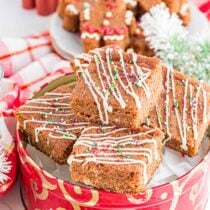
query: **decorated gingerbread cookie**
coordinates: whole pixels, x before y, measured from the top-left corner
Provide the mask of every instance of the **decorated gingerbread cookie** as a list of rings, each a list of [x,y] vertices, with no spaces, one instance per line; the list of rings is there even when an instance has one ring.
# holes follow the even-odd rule
[[[135,52],[149,56],[153,56],[153,50],[150,49],[148,44],[145,39],[143,31],[139,25],[142,15],[149,11],[154,6],[164,2],[171,13],[175,13],[183,20],[183,24],[186,25],[190,22],[190,12],[187,0],[178,0],[174,1],[168,0],[60,0],[58,8],[58,14],[63,20],[63,28],[71,32],[81,32],[81,36],[84,52],[87,52],[92,49],[111,44],[117,44],[123,49],[131,48]]]
[[[90,4],[94,5],[94,0],[60,0],[60,2],[58,8],[58,12],[59,16],[63,18],[63,28],[71,32],[75,32],[79,31],[80,19],[79,20],[80,16],[81,11],[82,11],[87,8],[90,7]]]
[[[86,52],[92,49],[97,48],[101,46],[112,44],[118,44],[123,50],[127,47],[129,40],[129,29],[131,24],[134,19],[134,13],[130,10],[126,10],[126,3],[122,0],[108,0],[106,1],[98,0],[95,5],[85,9],[81,14],[80,18],[81,22],[81,26],[80,28],[81,32],[81,36],[84,48]]]

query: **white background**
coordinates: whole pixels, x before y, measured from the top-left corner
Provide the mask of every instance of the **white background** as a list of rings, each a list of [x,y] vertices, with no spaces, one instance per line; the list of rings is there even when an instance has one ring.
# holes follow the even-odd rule
[[[5,37],[19,37],[29,35],[35,33],[42,32],[47,30],[50,22],[50,16],[44,17],[43,17],[36,15],[36,11],[34,10],[23,10],[21,6],[21,0],[0,0],[0,38]],[[0,199],[0,210],[22,210],[24,209],[20,198],[19,182],[18,182],[13,190],[10,192],[4,197]],[[209,210],[210,208],[210,201],[206,209]]]

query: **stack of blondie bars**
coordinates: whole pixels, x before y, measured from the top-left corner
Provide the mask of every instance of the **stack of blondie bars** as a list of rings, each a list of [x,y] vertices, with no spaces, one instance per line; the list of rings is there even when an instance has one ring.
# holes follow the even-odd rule
[[[117,46],[114,45],[96,49],[76,57],[70,63],[77,76],[76,87],[72,90],[69,85],[63,85],[52,91],[38,98],[31,99],[16,111],[16,116],[18,120],[20,131],[25,135],[25,140],[60,164],[69,163],[70,175],[72,181],[104,190],[108,190],[120,193],[138,193],[144,190],[162,161],[162,147],[166,146],[192,158],[198,151],[210,122],[210,88],[207,84],[198,81],[167,67],[158,59],[125,52]]]

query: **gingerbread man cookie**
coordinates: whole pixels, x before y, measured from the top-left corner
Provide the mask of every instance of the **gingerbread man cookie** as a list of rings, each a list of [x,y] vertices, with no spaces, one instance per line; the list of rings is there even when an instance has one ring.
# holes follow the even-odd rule
[[[81,33],[81,37],[85,52],[86,52],[92,49],[111,44],[115,44],[119,45],[124,50],[128,44],[129,40],[129,27],[134,17],[132,11],[126,12],[126,5],[124,0],[99,0],[95,2],[95,5],[85,9],[81,14],[80,18],[81,24],[80,29]]]

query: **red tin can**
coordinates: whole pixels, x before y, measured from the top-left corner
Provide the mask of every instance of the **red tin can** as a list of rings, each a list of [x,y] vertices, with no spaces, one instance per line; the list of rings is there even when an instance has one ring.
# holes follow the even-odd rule
[[[42,16],[48,15],[54,12],[55,12],[58,2],[58,0],[22,0],[22,4],[23,8],[27,9],[31,9],[36,8],[39,15],[44,15]]]
[[[36,4],[37,12],[39,15],[44,15],[42,16],[48,15],[54,12],[55,11],[57,6],[58,0],[36,0]]]
[[[27,9],[31,9],[35,8],[35,0],[22,0],[22,4],[23,8]]]
[[[136,195],[129,195],[93,189],[88,188],[75,185],[69,182],[64,181],[54,177],[36,164],[31,158],[27,152],[22,141],[19,131],[17,129],[17,138],[18,152],[20,160],[21,174],[21,187],[23,200],[27,209],[40,209],[45,210],[50,209],[57,210],[86,209],[95,209],[93,210],[102,209],[124,209],[129,210],[133,209],[150,210],[204,210],[208,200],[208,187],[207,183],[210,173],[210,152],[191,170],[181,177],[169,183],[151,188],[144,193]],[[57,87],[61,82],[55,81],[51,83],[50,87],[46,86],[42,91],[43,94],[48,87],[48,91]],[[68,83],[73,81],[70,74]],[[63,84],[67,82],[66,76]]]

